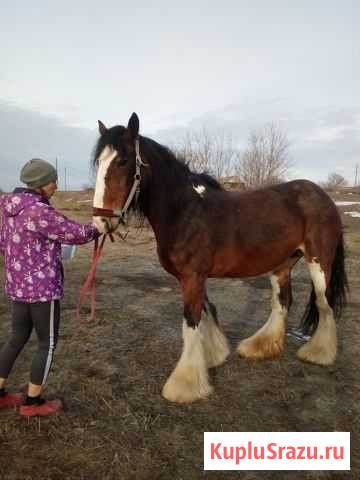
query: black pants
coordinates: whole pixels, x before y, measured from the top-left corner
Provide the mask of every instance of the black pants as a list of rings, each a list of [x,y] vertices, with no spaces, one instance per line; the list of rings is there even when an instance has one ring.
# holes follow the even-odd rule
[[[22,350],[29,339],[34,328],[36,332],[38,340],[38,350],[32,362],[30,379],[31,383],[38,385],[45,384],[51,365],[54,351],[57,343],[60,318],[60,303],[58,299],[54,301],[31,303],[13,302],[12,329],[12,335],[9,341],[4,346],[0,352],[0,378],[7,378],[17,357]]]

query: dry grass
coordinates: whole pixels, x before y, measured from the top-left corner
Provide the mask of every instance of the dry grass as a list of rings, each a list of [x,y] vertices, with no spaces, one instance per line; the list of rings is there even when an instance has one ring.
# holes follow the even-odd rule
[[[107,244],[98,272],[98,311],[96,323],[80,327],[75,320],[75,307],[78,288],[84,280],[89,266],[90,246],[79,248],[75,260],[66,265],[66,295],[64,300],[60,340],[46,393],[48,397],[61,397],[65,404],[65,411],[60,415],[44,419],[23,420],[13,410],[0,412],[0,480],[134,479],[195,480],[202,478],[220,479],[358,479],[360,464],[358,445],[360,427],[359,386],[359,268],[360,224],[346,218],[349,229],[347,234],[349,279],[352,289],[348,307],[339,325],[340,352],[336,365],[326,368],[302,364],[294,358],[299,344],[289,337],[284,354],[277,360],[253,362],[238,358],[234,351],[236,342],[255,331],[265,320],[269,310],[271,293],[264,279],[247,281],[229,280],[209,282],[210,296],[216,304],[233,352],[224,366],[211,371],[211,379],[216,391],[209,400],[185,406],[171,405],[160,396],[161,388],[180,355],[182,309],[180,291],[175,281],[162,270],[158,263],[152,234],[146,230],[131,230],[128,244]],[[344,472],[269,472],[203,472],[203,431],[280,431],[352,431],[352,476]],[[300,265],[294,276],[294,303],[289,325],[298,324],[307,297],[309,285],[306,270]],[[25,388],[29,366],[36,342],[33,338],[16,363],[8,385],[12,389]],[[0,291],[0,343],[4,342],[8,335],[10,318],[10,304]],[[90,206],[80,210],[65,211],[69,216],[83,220],[91,214]],[[75,202],[66,201],[72,193],[56,199],[57,205],[66,209]]]

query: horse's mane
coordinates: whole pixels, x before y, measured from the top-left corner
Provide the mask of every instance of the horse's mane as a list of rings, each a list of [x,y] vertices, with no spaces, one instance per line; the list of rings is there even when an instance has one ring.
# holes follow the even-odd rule
[[[106,131],[104,135],[100,135],[100,137],[97,142],[93,151],[92,158],[92,163],[91,161],[93,167],[97,167],[97,161],[102,151],[106,145],[111,145],[117,149],[120,143],[121,137],[125,130],[125,127],[121,126],[114,126]]]
[[[194,178],[194,183],[196,183],[196,179],[197,180],[201,181],[198,183],[202,184],[206,184],[205,185],[216,190],[223,190],[223,186],[213,177],[207,172],[203,172],[201,173],[192,173],[192,178]]]
[[[177,155],[169,148],[147,137],[141,137],[144,150],[151,158],[159,170],[166,175],[168,179],[174,180],[178,185],[183,184],[184,186],[190,183],[197,185],[203,185],[216,190],[222,190],[223,188],[219,182],[207,172],[203,172],[199,173],[192,170],[191,169],[185,157]]]
[[[140,153],[143,153],[146,158],[151,158],[151,162],[154,168],[166,179],[169,186],[174,182],[178,185],[186,186],[190,183],[197,185],[203,185],[216,190],[222,190],[223,188],[219,182],[207,172],[198,173],[191,170],[189,165],[185,158],[177,155],[168,148],[147,137],[140,136]],[[107,130],[104,135],[100,136],[99,140],[95,146],[92,159],[92,166],[96,167],[97,160],[106,145],[111,145],[118,150],[121,143],[121,138],[126,129],[122,126],[116,126]]]

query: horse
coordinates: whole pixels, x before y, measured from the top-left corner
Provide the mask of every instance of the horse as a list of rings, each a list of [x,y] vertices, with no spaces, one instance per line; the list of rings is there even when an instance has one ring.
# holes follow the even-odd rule
[[[296,180],[252,191],[237,192],[225,190],[218,181],[206,173],[195,173],[168,148],[147,137],[139,135],[139,117],[133,112],[126,126],[106,127],[102,121],[98,122],[100,135],[94,151],[93,164],[97,169],[94,197],[94,221],[100,232],[106,233],[115,230],[131,209],[136,210],[147,218],[155,234],[158,256],[162,267],[176,278],[181,285],[184,308],[182,333],[183,347],[178,363],[163,387],[162,394],[167,400],[180,403],[188,403],[208,397],[213,390],[208,377],[208,369],[223,364],[230,352],[227,340],[219,322],[216,307],[210,300],[206,290],[206,278],[241,278],[269,274],[272,287],[271,313],[265,324],[255,333],[238,344],[237,351],[243,358],[258,359],[276,357],[283,351],[287,316],[292,302],[291,283],[291,269],[304,256],[310,273],[312,288],[302,326],[312,336],[297,352],[297,357],[303,361],[327,366],[334,362],[337,352],[336,319],[345,305],[347,282],[344,261],[344,248],[342,222],[336,206],[329,196],[317,185],[307,180]]]

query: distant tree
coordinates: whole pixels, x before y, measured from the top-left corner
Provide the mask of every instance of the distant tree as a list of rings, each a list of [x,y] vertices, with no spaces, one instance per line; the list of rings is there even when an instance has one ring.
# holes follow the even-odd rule
[[[236,167],[236,172],[240,179],[244,184],[246,188],[251,189],[273,184],[279,183],[288,177],[291,167],[291,163],[289,159],[289,142],[285,134],[280,129],[273,124],[269,124],[260,130],[254,130],[250,132],[246,149],[238,158],[238,163]]]
[[[328,176],[327,181],[323,183],[323,187],[329,190],[341,189],[342,188],[346,186],[347,186],[347,181],[342,175],[337,173],[338,172],[330,172]]]
[[[218,178],[230,175],[233,170],[235,161],[237,157],[237,150],[234,146],[232,136],[224,132],[215,133],[209,132],[205,127],[198,131],[188,130],[179,145],[174,148],[178,156],[184,158],[192,169],[197,172],[202,172],[206,171]]]

